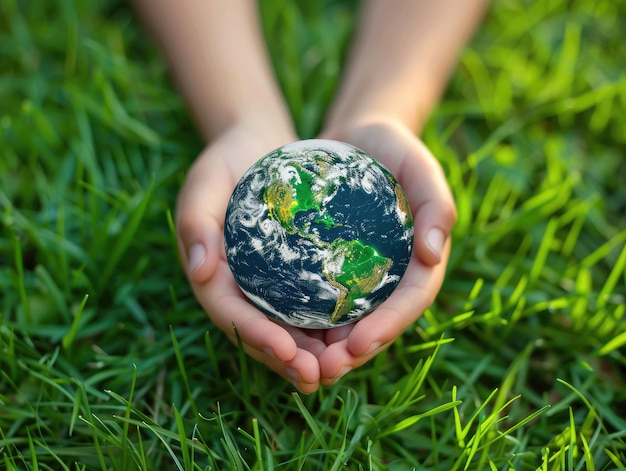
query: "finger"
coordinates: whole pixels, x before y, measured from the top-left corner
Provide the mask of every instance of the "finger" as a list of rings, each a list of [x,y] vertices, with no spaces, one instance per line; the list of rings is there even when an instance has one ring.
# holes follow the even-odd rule
[[[270,319],[251,304],[243,295],[230,274],[226,264],[222,261],[219,268],[221,270],[215,280],[203,286],[192,285],[197,298],[210,315],[214,323],[222,330],[228,333],[235,342],[236,337],[233,327],[237,330],[237,333],[244,343],[254,348],[263,350],[269,355],[283,361],[290,361],[295,347],[309,352],[318,357],[327,346],[319,331],[302,329],[278,323]]]
[[[201,157],[194,164],[188,173],[185,184],[179,195],[177,203],[176,222],[179,250],[182,265],[191,282],[201,283],[206,281],[214,274],[220,253],[223,249],[223,240],[222,227],[228,199],[232,191],[230,182],[224,177],[226,170],[221,168],[220,160],[216,162],[206,157]]]
[[[347,348],[347,338],[329,346],[322,356],[319,358],[320,368],[320,383],[326,386],[331,385],[354,369],[359,367],[367,361],[366,357],[354,357]]]
[[[192,283],[192,288],[196,297],[217,327],[231,336],[234,334],[233,327],[237,329],[237,332],[243,343],[249,345],[253,348],[264,351],[282,362],[291,361],[297,353],[297,345],[293,337],[281,326],[271,321],[244,297],[233,278],[226,262],[221,259],[215,274],[208,283]]]
[[[285,364],[285,371],[287,375],[287,379],[291,381],[300,391],[309,394],[316,391],[320,384],[320,371],[318,359],[310,352],[305,350],[299,349],[298,353],[293,360]]]
[[[443,254],[444,245],[449,237],[457,217],[455,203],[441,166],[425,145],[412,136],[405,143],[405,153],[401,155],[401,164],[398,171],[398,179],[405,192],[414,216],[415,243],[414,250],[419,260],[426,265],[434,265],[441,262]]]
[[[221,262],[214,280],[201,286],[192,284],[197,297],[218,328],[226,332],[231,341],[235,344],[240,340],[246,354],[265,364],[273,370],[290,381],[304,393],[314,392],[319,386],[319,364],[316,356],[326,347],[323,341],[299,329],[282,326],[272,321],[250,304],[243,296],[234,282],[229,281],[224,272],[228,270],[226,264]]]
[[[369,361],[396,340],[432,302],[442,283],[445,269],[442,265],[427,267],[422,265],[407,273],[394,293],[378,308],[371,314],[360,320],[354,325],[347,338],[331,344],[319,359],[321,376],[321,384],[326,385],[332,384],[347,373]]]
[[[426,265],[431,266],[440,263],[443,259],[444,246],[448,242],[453,227],[456,220],[456,211],[454,205],[440,200],[430,199],[423,202],[418,208],[414,215],[414,252],[420,261]]]
[[[223,248],[220,243],[222,239],[221,229],[216,221],[207,217],[203,223],[197,218],[181,214],[177,226],[177,241],[180,259],[184,270],[191,282],[202,283],[210,279],[216,271],[218,261],[220,257],[220,252]]]
[[[241,341],[245,352],[253,358],[261,362],[282,376],[293,384],[302,392],[308,394],[314,392],[319,388],[320,372],[319,363],[317,357],[326,347],[324,343],[319,339],[310,336],[305,332],[292,327],[293,331],[290,333],[298,346],[295,357],[288,361],[284,361],[276,356],[273,349],[268,349],[266,346],[261,349],[256,348],[244,341],[243,336],[233,329],[233,333],[229,336],[232,342],[237,344],[237,335]]]
[[[327,347],[325,342],[319,331],[303,329],[289,326],[282,326],[291,335],[299,348],[308,351],[316,357],[319,357]]]
[[[328,330],[326,334],[326,344],[329,345],[336,343],[343,340],[347,338],[354,327],[355,324],[347,324],[342,326],[331,329]]]
[[[416,261],[412,261],[402,280],[392,295],[371,314],[356,323],[347,340],[347,348],[353,356],[358,357],[370,355],[394,341],[408,327],[432,304],[441,286],[445,273],[445,264],[441,264],[431,267],[423,265]],[[448,255],[450,246],[449,241],[443,246],[444,258]]]
[[[299,349],[295,357],[290,362],[283,362],[266,354],[264,351],[255,349],[249,346],[244,344],[244,350],[249,356],[262,363],[290,382],[302,392],[308,394],[315,392],[319,388],[320,382],[320,372],[318,360],[311,352],[305,350]]]

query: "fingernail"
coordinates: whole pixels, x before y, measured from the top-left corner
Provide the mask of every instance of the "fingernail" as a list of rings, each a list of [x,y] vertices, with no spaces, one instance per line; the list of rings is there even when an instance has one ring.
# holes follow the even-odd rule
[[[328,385],[331,385],[336,383],[344,376],[352,370],[352,367],[348,366],[343,366],[337,374],[331,381]]]
[[[206,250],[203,244],[197,243],[192,245],[188,253],[189,269],[189,273],[192,274],[202,266],[206,260]]]
[[[274,359],[276,359],[276,356],[273,350],[269,347],[263,347],[263,349],[262,350],[269,356]]]
[[[381,342],[377,341],[375,342],[373,342],[370,347],[367,351],[363,356],[369,355],[370,354],[377,350],[381,346]]]
[[[352,367],[348,366],[343,366],[345,367],[341,368],[337,375],[336,374],[335,378],[338,379],[344,376],[352,370]]]
[[[443,246],[445,241],[445,234],[441,229],[437,228],[432,228],[427,231],[425,237],[425,241],[426,245],[431,252],[440,258],[443,250]]]
[[[289,368],[286,368],[285,371],[288,376],[292,379],[296,381],[300,381],[300,376],[297,370]]]

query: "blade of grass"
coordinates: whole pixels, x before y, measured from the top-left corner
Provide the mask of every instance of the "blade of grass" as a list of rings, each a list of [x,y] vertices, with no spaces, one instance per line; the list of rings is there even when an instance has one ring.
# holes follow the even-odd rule
[[[42,265],[35,266],[35,272],[38,280],[51,296],[57,311],[62,317],[65,322],[69,322],[70,318],[68,306],[65,300],[65,295],[54,280],[47,269]],[[58,251],[63,253],[63,250]]]
[[[495,438],[491,441],[484,444],[484,446],[488,446],[496,441],[511,435],[515,431],[525,426],[533,421],[545,412],[550,409],[551,405],[547,404],[539,409],[533,412],[503,432],[499,434],[499,436]]]
[[[138,205],[132,211],[130,218],[112,247],[111,252],[105,263],[98,281],[98,291],[101,292],[105,287],[123,255],[131,243],[140,225],[152,196],[154,176],[152,182],[141,198]]]
[[[388,435],[395,434],[406,429],[419,422],[421,419],[444,412],[451,409],[454,409],[463,402],[458,400],[456,401],[452,401],[433,408],[423,413],[414,415],[402,420],[393,426],[381,433],[378,437],[383,437]]]
[[[27,293],[23,261],[22,247],[20,239],[15,235],[13,239],[14,243],[14,258],[17,274],[17,285],[25,320],[28,325],[32,324],[32,315],[30,307],[30,302]]]
[[[626,469],[626,461],[622,461],[617,454],[608,449],[603,450],[606,454],[611,460],[615,466],[619,469]]]
[[[81,401],[82,405],[82,409],[85,416],[85,420],[90,423],[94,423],[94,419],[95,417],[92,413],[88,398],[83,386],[80,382],[75,380],[74,382],[77,387],[77,399]],[[100,442],[96,433],[92,427],[92,437],[96,454],[101,468],[104,471],[108,469],[101,447]]]
[[[213,344],[211,335],[209,330],[204,335],[205,345],[208,356],[213,372],[217,373],[219,371],[218,360]]]
[[[241,470],[250,469],[244,461],[241,455],[236,442],[230,431],[229,431],[224,422],[219,403],[218,402],[217,418],[222,434],[222,438],[221,440],[225,448],[227,456],[233,469]]]
[[[147,423],[144,423],[145,427],[152,432],[154,436],[156,436],[163,445],[167,451],[173,463],[179,471],[184,471],[185,469],[178,458],[176,454],[171,447],[168,441],[165,437],[160,430]]]
[[[300,412],[304,418],[307,424],[313,433],[314,440],[319,442],[323,449],[327,450],[329,447],[325,437],[323,430],[319,426],[317,422],[306,407],[302,401],[298,393],[294,392],[293,391],[292,395]]]
[[[623,347],[626,343],[626,330],[615,337],[611,339],[593,354],[596,356],[605,356]],[[622,305],[621,311],[623,315],[624,309]]]
[[[194,416],[198,416],[198,410],[197,406],[195,402],[194,396],[190,388],[186,369],[182,353],[174,332],[173,327],[170,326],[170,335],[171,341],[179,370],[187,393],[187,399],[191,406]]]
[[[247,356],[244,349],[242,341],[238,333],[237,327],[233,324],[232,329],[233,327],[236,337],[237,341],[238,357],[240,370],[241,380],[241,392],[243,396],[246,403],[251,403],[250,390],[250,375],[249,373]]]
[[[180,452],[181,452],[183,459],[184,469],[187,470],[193,469],[192,468],[191,458],[189,452],[189,448],[187,444],[187,440],[186,436],[185,427],[182,416],[174,404],[173,408],[175,420],[180,440],[179,440],[181,448]]]
[[[69,330],[67,334],[63,337],[62,344],[65,350],[71,351],[73,345],[75,340],[82,315],[85,306],[90,295],[85,294],[77,310]]]
[[[131,406],[133,402],[137,378],[137,367],[133,363],[133,370],[131,380],[130,389],[128,394],[128,398],[127,405],[125,409],[124,416],[126,419],[130,419],[131,410]],[[129,447],[130,444],[129,433],[130,424],[127,422],[123,422],[122,431],[121,441],[125,447]],[[124,454],[124,459],[122,464],[125,469],[130,465],[126,460],[126,454]]]
[[[37,457],[35,446],[29,429],[27,427],[26,431],[27,433],[28,443],[30,454],[31,464],[33,468],[33,471],[38,471],[39,467]]]
[[[582,260],[577,268],[589,268],[597,264],[598,262],[607,257],[608,254],[618,246],[626,241],[626,230],[623,230],[608,240],[587,256]]]
[[[620,278],[624,278],[626,271],[626,245],[624,245],[618,258],[598,295],[597,300],[597,305],[600,310],[605,307],[607,302],[610,298],[611,293],[613,292]]]
[[[549,221],[544,233],[538,250],[529,274],[529,282],[533,283],[537,281],[543,270],[553,243],[558,225],[558,220],[552,217]]]
[[[261,438],[258,420],[255,416],[252,420],[254,441],[256,460],[256,466],[254,467],[263,470],[263,460],[262,451]]]
[[[574,413],[571,407],[569,409],[569,433],[567,449],[567,469],[574,469],[574,458],[577,456],[578,452],[576,433],[576,424],[574,418]]]

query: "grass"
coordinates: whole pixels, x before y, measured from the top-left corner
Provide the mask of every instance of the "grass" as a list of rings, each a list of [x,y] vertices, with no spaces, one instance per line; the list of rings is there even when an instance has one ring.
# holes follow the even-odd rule
[[[110,0],[25,3],[3,0],[0,22],[0,347],[0,467],[10,470],[165,469],[609,470],[626,467],[626,185],[626,94],[625,3],[605,0],[495,1],[484,23],[463,56],[443,100],[424,131],[423,139],[443,163],[460,210],[448,276],[437,302],[386,352],[333,386],[306,397],[237,350],[199,309],[179,268],[172,225],[174,201],[187,167],[201,147],[182,103],[166,77],[164,63],[125,3]],[[352,2],[291,2],[269,0],[262,2],[262,17],[275,66],[302,138],[314,136],[333,93],[353,25]]]

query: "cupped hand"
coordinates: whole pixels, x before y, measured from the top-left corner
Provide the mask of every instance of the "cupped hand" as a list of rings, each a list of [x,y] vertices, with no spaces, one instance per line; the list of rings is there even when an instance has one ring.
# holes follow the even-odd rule
[[[223,241],[223,227],[226,208],[233,189],[245,171],[267,152],[296,139],[294,135],[289,133],[270,136],[254,128],[235,126],[224,133],[203,151],[189,171],[178,198],[176,222],[181,260],[196,297],[216,326],[226,333],[233,343],[240,339],[247,354],[269,367],[290,381],[303,392],[314,392],[322,384],[331,384],[349,371],[362,365],[392,343],[432,303],[442,284],[449,252],[449,235],[456,217],[455,206],[441,168],[434,157],[415,135],[398,123],[387,121],[356,126],[341,132],[326,131],[322,137],[348,142],[368,152],[384,164],[398,179],[405,191],[414,215],[415,234],[414,251],[406,273],[395,291],[377,310],[357,323],[325,331],[302,329],[278,324],[270,320],[247,300],[238,287],[227,264]]]
[[[187,274],[196,297],[215,325],[227,334],[233,343],[237,343],[238,336],[246,353],[269,367],[290,381],[301,391],[309,393],[317,390],[320,384],[320,366],[317,358],[326,348],[319,332],[278,325],[249,303],[238,287],[231,273],[226,260],[223,235],[225,213],[232,191],[242,175],[251,165],[271,150],[297,139],[291,132],[272,133],[254,126],[237,125],[230,128],[210,144],[196,160],[188,172],[185,183],[178,196],[176,220],[179,248],[182,264]]]
[[[331,384],[351,370],[364,364],[387,347],[398,337],[432,304],[443,282],[450,249],[450,233],[456,219],[455,204],[441,167],[429,150],[412,132],[399,122],[388,120],[378,120],[353,126],[347,130],[326,130],[321,137],[340,140],[356,146],[372,155],[391,171],[404,189],[413,213],[415,232],[413,254],[404,276],[393,294],[372,313],[356,323],[326,331],[324,340],[326,347],[319,356],[321,384]]]

